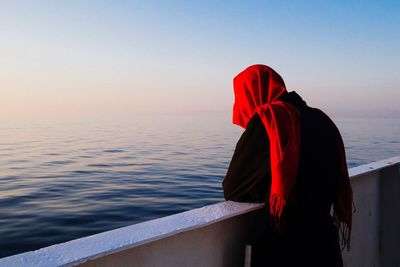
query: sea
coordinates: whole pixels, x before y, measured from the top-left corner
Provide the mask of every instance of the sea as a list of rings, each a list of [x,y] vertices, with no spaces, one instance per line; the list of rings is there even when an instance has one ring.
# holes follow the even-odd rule
[[[221,183],[225,175],[237,141],[243,131],[240,127],[232,125],[228,114],[200,115],[173,115],[144,116],[114,121],[47,121],[23,123],[6,123],[0,125],[0,258],[70,240],[196,208],[224,200]],[[352,167],[378,160],[400,155],[400,118],[333,118],[341,132],[345,144],[348,167]]]

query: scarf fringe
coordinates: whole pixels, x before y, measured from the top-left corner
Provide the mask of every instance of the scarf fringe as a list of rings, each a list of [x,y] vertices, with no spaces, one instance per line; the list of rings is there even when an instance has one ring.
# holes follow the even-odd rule
[[[338,214],[336,213],[334,213],[334,224],[338,232],[339,241],[341,246],[341,248],[342,252],[345,248],[348,252],[350,249],[350,242],[351,230],[351,226],[347,223],[340,220]]]
[[[271,195],[270,200],[270,221],[272,229],[275,233],[282,233],[284,224],[283,215],[286,204],[286,200],[282,196],[278,195]],[[337,212],[334,212],[333,216],[335,228],[337,229],[339,240],[342,252],[345,248],[348,252],[350,249],[351,223],[352,222],[345,222]]]
[[[281,233],[283,229],[283,214],[284,208],[286,205],[286,201],[282,196],[278,195],[271,195],[270,198],[270,220],[272,228],[273,231],[277,233]]]

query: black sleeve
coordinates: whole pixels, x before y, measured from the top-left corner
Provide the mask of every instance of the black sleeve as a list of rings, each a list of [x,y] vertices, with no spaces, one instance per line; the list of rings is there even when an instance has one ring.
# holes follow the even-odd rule
[[[270,177],[270,164],[269,141],[266,131],[258,115],[256,113],[249,122],[247,128],[237,143],[236,148],[225,178],[224,179],[222,184],[223,186],[224,196],[226,200],[240,201],[244,202],[265,201],[269,192],[271,178]]]

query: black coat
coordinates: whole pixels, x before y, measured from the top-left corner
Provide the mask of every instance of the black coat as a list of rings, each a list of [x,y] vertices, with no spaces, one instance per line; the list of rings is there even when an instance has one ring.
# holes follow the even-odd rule
[[[273,233],[266,219],[265,234],[260,239],[255,241],[252,262],[252,266],[343,266],[337,232],[330,211],[336,195],[338,186],[340,163],[339,149],[337,139],[341,139],[339,131],[329,117],[319,110],[307,106],[297,93],[292,92],[284,95],[279,99],[295,106],[300,111],[301,136],[300,155],[298,173],[292,198],[288,201],[287,208],[283,216],[284,224],[283,232],[279,234]],[[265,129],[257,113],[250,120],[237,145],[226,176],[223,182],[224,195],[227,200],[246,202],[266,202],[268,207],[269,188],[271,183],[269,149],[269,140]]]

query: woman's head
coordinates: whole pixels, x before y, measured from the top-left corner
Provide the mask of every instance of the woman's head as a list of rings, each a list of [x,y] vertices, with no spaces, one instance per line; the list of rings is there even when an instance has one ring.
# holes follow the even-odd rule
[[[280,75],[271,68],[265,65],[258,64],[250,66],[237,75],[234,79],[233,82],[235,96],[235,100],[233,110],[233,123],[246,128],[248,122],[254,114],[257,107],[267,104],[269,104],[274,101],[287,91],[286,90],[284,82]]]

